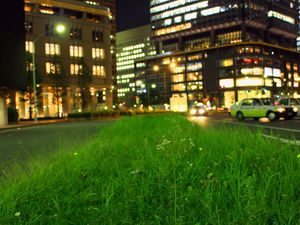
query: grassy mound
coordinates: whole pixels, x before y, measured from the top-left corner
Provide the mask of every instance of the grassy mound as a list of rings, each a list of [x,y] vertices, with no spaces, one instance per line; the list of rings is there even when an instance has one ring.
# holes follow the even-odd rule
[[[300,224],[300,166],[299,151],[288,145],[265,140],[259,132],[255,134],[246,129],[212,128],[201,128],[192,124],[183,117],[175,115],[149,115],[132,118],[124,118],[104,130],[93,143],[72,152],[59,152],[49,163],[39,162],[32,163],[30,172],[7,180],[0,188],[0,224],[43,224],[47,225],[82,224],[148,224],[214,224],[243,224]]]

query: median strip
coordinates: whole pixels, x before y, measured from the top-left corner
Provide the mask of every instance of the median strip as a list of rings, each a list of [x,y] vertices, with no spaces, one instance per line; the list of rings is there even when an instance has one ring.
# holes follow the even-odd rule
[[[277,140],[283,143],[291,144],[300,146],[300,141],[298,140],[293,140],[281,138],[276,137],[268,135],[263,134],[263,136],[269,139]]]

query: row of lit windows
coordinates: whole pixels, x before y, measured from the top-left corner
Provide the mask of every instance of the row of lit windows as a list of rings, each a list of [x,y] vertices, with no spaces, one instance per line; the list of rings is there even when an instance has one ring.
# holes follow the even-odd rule
[[[61,71],[60,65],[55,63],[50,62],[46,62],[45,67],[46,65],[46,73],[49,74],[59,74]],[[93,65],[92,68],[92,72],[93,76],[98,76],[105,77],[105,70],[104,66],[97,65]],[[80,64],[70,64],[70,74],[73,75],[78,75],[82,74],[82,72],[83,66]]]
[[[200,72],[191,72],[187,74],[187,81],[193,81],[202,80],[203,78],[202,73]],[[172,75],[172,79],[171,79],[173,83],[180,83],[185,81],[185,75],[183,74],[175,74],[177,75]]]
[[[295,24],[295,19],[289,16],[287,16],[278,12],[274,11],[273,12],[272,10],[268,12],[268,17],[274,17],[281,20],[286,22],[288,23]]]
[[[187,89],[190,91],[194,91],[203,89],[203,83],[201,82],[191,82],[193,83],[188,83],[188,87]],[[179,84],[173,84],[171,88],[173,89],[171,90],[175,92],[178,91],[184,91],[186,90],[186,85],[182,83],[177,83]]]
[[[182,14],[190,13],[199,9],[204,8],[208,6],[208,1],[203,1],[201,2],[185,6],[171,10],[167,11],[162,12],[164,13],[157,14],[151,17],[152,22],[153,21],[162,19],[171,17]]]
[[[121,66],[134,64],[134,60],[127,60],[129,61],[117,62],[117,65],[118,67]]]
[[[146,64],[144,63],[137,63],[136,66],[138,68],[142,68],[146,66]]]
[[[145,53],[139,53],[141,54],[136,54],[124,57],[118,57],[117,59],[119,63],[120,61],[120,63],[125,61],[125,62],[130,60],[130,61],[134,59],[141,58],[145,56]]]
[[[132,74],[127,74],[119,76],[117,76],[117,79],[121,79],[134,78],[135,74],[134,76],[134,73],[130,73]]]
[[[61,53],[60,46],[59,44],[49,43],[45,43],[45,54],[48,55],[60,55]],[[83,57],[83,47],[81,46],[75,46],[71,45],[69,48],[69,53],[71,57]],[[95,59],[104,59],[105,55],[104,54],[104,49],[100,48],[92,48],[92,58]],[[34,51],[34,47],[33,42],[27,41],[25,43],[25,48],[26,52],[33,53]]]
[[[199,0],[173,0],[173,1],[166,3],[165,4],[153,7],[150,9],[150,13],[152,14],[156,13],[170,9],[179,7],[180,6],[185,5],[187,3],[195,2]]]
[[[258,65],[262,64],[269,65],[275,65],[280,66],[280,64],[278,60],[276,60],[260,57],[254,56],[256,57],[236,57],[235,60],[237,65]],[[227,59],[223,59],[219,61],[219,66],[222,67],[229,67],[233,66],[233,62],[234,62],[233,58],[229,58]],[[289,70],[288,67],[287,70]],[[298,67],[297,68],[298,70]]]
[[[233,69],[220,69],[219,72],[219,76],[222,77],[242,76],[256,76],[271,77],[284,78],[284,74],[281,69],[277,68],[267,67],[243,67],[243,68],[235,70]],[[293,76],[296,81],[299,77],[299,73],[297,72],[292,72],[288,73],[289,80],[290,78],[291,80],[292,74]]]
[[[173,0],[151,0],[150,4],[151,6],[164,3],[166,2],[170,2]]]
[[[123,80],[118,80],[117,83],[120,84],[126,84],[130,82],[130,79],[121,79]]]
[[[184,23],[186,24],[181,24],[166,28],[165,28],[158,30],[155,31],[155,36],[165,35],[166,34],[173,33],[185,30],[192,28],[192,24],[190,23]]]
[[[286,80],[278,78],[269,78],[249,77],[245,77],[243,78],[239,78],[234,81],[234,79],[233,78],[225,79],[220,79],[219,82],[220,87],[225,88],[241,87],[252,86],[266,86],[271,87],[274,85],[274,81],[276,86],[277,87],[282,87],[284,82],[290,87],[299,87],[299,86],[298,82],[290,82],[292,81],[286,82]]]
[[[145,46],[145,44],[143,43],[135,45],[131,46],[125,47],[121,50],[123,51],[127,51],[140,48],[144,48]]]
[[[122,93],[130,91],[130,88],[121,88],[117,90],[119,93]]]
[[[187,41],[185,44],[185,49],[187,50],[191,50],[204,48],[208,48],[210,44],[210,39],[209,37],[205,37],[203,38],[195,39]]]
[[[179,13],[183,15],[184,16],[180,15],[176,16],[178,13],[178,9],[171,11],[167,11],[163,13],[153,16],[154,19],[152,21],[160,19],[166,19],[162,22],[160,22],[156,25],[170,26],[174,23],[179,23],[183,21],[188,21],[193,20],[200,16],[209,16],[215,14],[221,13],[238,7],[237,3],[232,5],[220,6],[218,6],[201,10],[199,15],[198,12],[199,10],[193,8],[192,10],[188,11],[186,13]],[[172,18],[168,17],[173,17],[174,16],[176,17]],[[200,7],[198,8],[202,8],[204,7]],[[156,26],[152,27],[155,28],[155,27]]]
[[[125,70],[134,69],[134,65],[130,64],[132,65],[129,65],[117,67],[117,71]]]
[[[236,43],[242,42],[242,32],[240,31],[234,31],[236,32],[231,32],[223,34],[217,35],[217,44],[221,44]]]

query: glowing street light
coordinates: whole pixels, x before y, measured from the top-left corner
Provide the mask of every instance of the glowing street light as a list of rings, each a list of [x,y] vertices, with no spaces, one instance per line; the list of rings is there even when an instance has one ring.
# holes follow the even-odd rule
[[[36,82],[36,70],[35,55],[35,51],[36,51],[35,47],[35,43],[41,38],[48,34],[49,32],[54,31],[61,34],[65,32],[65,26],[62,24],[57,24],[51,29],[42,34],[33,40],[33,44],[32,61],[33,78],[33,82],[34,100],[34,109],[35,115],[34,120],[36,124],[38,120],[37,117],[37,99]]]
[[[60,24],[59,24],[55,27],[55,31],[61,34],[65,32],[65,28],[66,29],[64,25]]]
[[[159,66],[158,65],[154,65],[153,68],[153,70],[157,72],[158,70],[159,72]]]

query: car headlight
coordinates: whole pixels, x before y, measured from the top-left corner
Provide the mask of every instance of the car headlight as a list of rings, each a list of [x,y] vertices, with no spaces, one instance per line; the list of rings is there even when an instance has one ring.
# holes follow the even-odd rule
[[[281,108],[277,108],[277,111],[280,113],[285,112],[285,108],[279,107]]]
[[[199,109],[199,114],[204,114],[205,112],[205,110],[203,109]]]
[[[293,111],[296,112],[298,112],[298,108],[297,107],[293,107]]]
[[[191,109],[190,112],[191,115],[195,115],[197,112],[197,110],[195,109]]]

